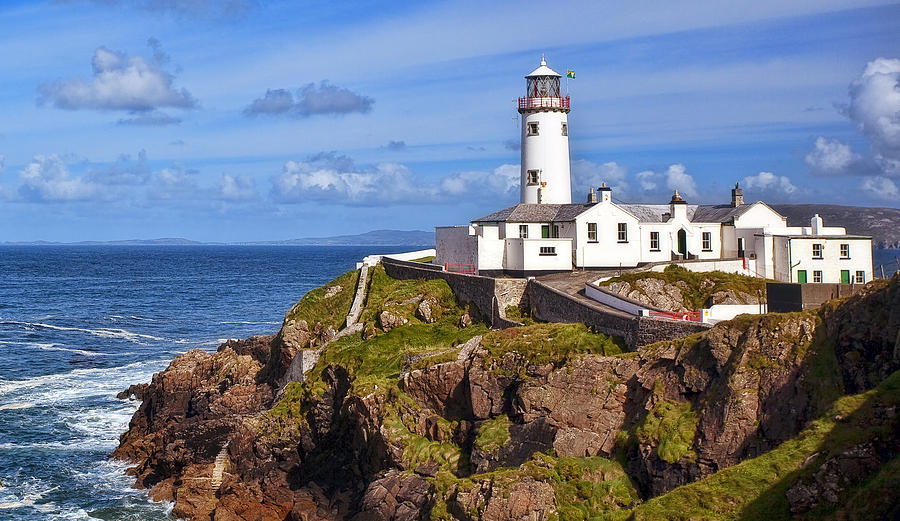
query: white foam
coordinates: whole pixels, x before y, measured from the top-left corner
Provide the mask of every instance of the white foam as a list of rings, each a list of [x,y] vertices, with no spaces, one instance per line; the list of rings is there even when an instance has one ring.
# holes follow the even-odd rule
[[[0,405],[0,410],[8,410],[25,409],[33,407],[35,403],[22,402],[24,403],[12,403]]]
[[[166,339],[150,335],[137,333],[118,328],[100,328],[94,329],[60,326],[38,322],[5,321],[4,324],[21,325],[27,328],[40,328],[63,331],[73,331],[82,332],[104,338],[118,338],[140,344],[142,340],[166,341]]]
[[[56,344],[35,344],[39,349],[47,351],[54,351],[69,352],[79,354],[86,356],[110,356],[110,353],[106,353],[90,351],[79,349],[72,348],[62,347]]]
[[[13,393],[26,392],[25,396],[33,399],[27,400],[38,403],[52,403],[61,401],[66,398],[92,396],[113,395],[120,391],[129,383],[148,381],[152,373],[165,367],[167,360],[153,360],[136,362],[118,367],[102,368],[75,369],[67,372],[38,376],[21,380],[0,380],[0,398]]]

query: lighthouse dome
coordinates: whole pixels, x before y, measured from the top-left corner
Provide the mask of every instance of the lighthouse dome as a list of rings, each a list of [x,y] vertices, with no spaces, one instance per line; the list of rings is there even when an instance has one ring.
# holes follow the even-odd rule
[[[542,58],[540,66],[533,71],[524,77],[527,78],[545,76],[552,76],[561,77],[561,75],[552,69],[548,67],[546,61]]]

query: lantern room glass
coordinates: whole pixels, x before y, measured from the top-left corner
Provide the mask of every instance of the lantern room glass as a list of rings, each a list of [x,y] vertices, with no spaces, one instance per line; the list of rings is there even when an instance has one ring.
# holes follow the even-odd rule
[[[556,76],[539,76],[535,77],[530,77],[526,78],[526,92],[528,97],[560,97],[560,78]]]

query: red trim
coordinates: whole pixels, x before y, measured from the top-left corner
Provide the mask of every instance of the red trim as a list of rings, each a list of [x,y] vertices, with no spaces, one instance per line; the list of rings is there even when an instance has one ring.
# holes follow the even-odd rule
[[[677,320],[691,321],[698,322],[702,322],[702,312],[670,312],[650,311],[648,316],[652,317],[667,318]]]
[[[471,274],[476,274],[476,269],[475,265],[469,264],[455,264],[445,263],[445,271],[456,273]]]

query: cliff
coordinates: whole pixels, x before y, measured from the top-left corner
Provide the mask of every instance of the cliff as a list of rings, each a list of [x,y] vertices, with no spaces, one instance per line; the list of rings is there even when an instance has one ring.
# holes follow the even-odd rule
[[[698,335],[651,345],[634,352],[622,352],[621,342],[578,325],[542,323],[491,332],[470,309],[458,302],[443,281],[396,281],[377,268],[372,275],[360,333],[334,338],[354,273],[310,293],[289,312],[279,335],[223,344],[215,355],[193,351],[177,358],[147,386],[130,390],[143,400],[114,456],[133,462],[137,486],[149,488],[153,498],[172,500],[177,517],[223,520],[318,520],[709,519],[804,518],[893,518],[900,509],[893,490],[900,472],[897,464],[900,349],[900,278],[872,283],[857,296],[803,313],[739,317]],[[304,374],[289,371],[297,356],[307,361]]]

